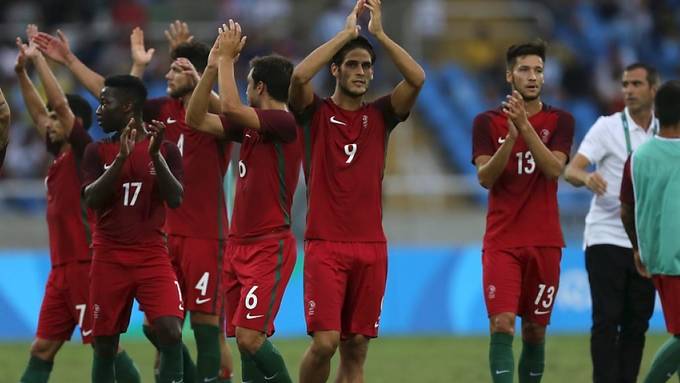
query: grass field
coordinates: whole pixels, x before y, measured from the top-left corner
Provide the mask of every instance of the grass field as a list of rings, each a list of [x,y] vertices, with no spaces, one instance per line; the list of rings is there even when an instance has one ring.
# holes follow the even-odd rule
[[[448,337],[394,338],[384,337],[372,342],[366,367],[366,382],[372,383],[413,381],[425,383],[452,382],[490,382],[487,366],[487,337]],[[586,335],[562,336],[550,336],[547,345],[547,363],[543,383],[578,383],[591,381],[591,372],[588,339]],[[72,383],[89,382],[91,363],[91,349],[75,343],[67,343],[58,356],[49,382],[62,383]],[[27,361],[29,343],[0,343],[0,382],[14,383],[18,381]],[[123,338],[124,345],[140,368],[144,382],[152,382],[152,347],[142,340],[127,341]],[[273,340],[281,351],[292,375],[296,380],[300,359],[308,343],[308,339]],[[641,373],[646,372],[655,351],[668,337],[663,334],[648,336]],[[238,356],[235,355],[235,377],[239,376]],[[517,358],[521,342],[515,339],[515,354]],[[188,344],[192,350],[194,344]],[[238,378],[233,382],[241,382]]]

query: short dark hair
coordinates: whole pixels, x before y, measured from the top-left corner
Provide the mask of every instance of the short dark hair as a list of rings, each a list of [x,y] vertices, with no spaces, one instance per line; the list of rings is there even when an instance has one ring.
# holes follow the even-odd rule
[[[345,57],[351,50],[359,48],[368,51],[371,57],[371,64],[374,64],[376,60],[376,55],[374,49],[372,45],[364,36],[359,36],[346,43],[332,58],[331,63],[335,64],[339,66],[341,65],[345,58]]]
[[[680,121],[680,80],[672,80],[663,84],[656,93],[655,102],[655,113],[660,123],[661,127],[678,124]]]
[[[191,41],[189,42],[185,42],[180,44],[172,50],[171,57],[174,61],[178,58],[186,58],[191,62],[198,72],[202,73],[207,65],[208,58],[210,51],[210,47],[203,43],[195,41]]]
[[[640,62],[636,62],[625,67],[625,71],[631,71],[637,69],[641,69],[645,70],[647,75],[646,77],[648,84],[652,87],[658,86],[660,83],[660,76],[658,72],[655,68],[650,65]]]
[[[75,117],[82,119],[82,125],[85,130],[89,129],[92,123],[92,108],[88,102],[81,96],[76,94],[65,94],[70,108]]]
[[[137,77],[130,75],[114,75],[106,78],[104,85],[107,87],[121,90],[128,98],[129,101],[132,102],[135,112],[141,112],[147,97],[147,90],[143,82]]]
[[[547,43],[540,39],[538,39],[531,42],[516,44],[509,47],[506,53],[506,64],[508,69],[512,69],[514,66],[518,57],[529,55],[534,55],[539,56],[545,63],[545,59],[547,47]]]
[[[262,82],[266,85],[269,95],[274,99],[281,102],[288,102],[288,92],[290,81],[294,66],[288,59],[278,55],[269,55],[267,56],[253,58],[250,62],[250,66],[252,70],[252,78],[254,83]]]

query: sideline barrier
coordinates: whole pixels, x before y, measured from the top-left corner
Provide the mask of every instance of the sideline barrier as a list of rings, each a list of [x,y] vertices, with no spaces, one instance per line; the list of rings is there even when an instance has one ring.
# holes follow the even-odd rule
[[[478,246],[452,247],[401,246],[396,245],[389,248],[388,281],[380,324],[380,335],[410,335],[437,334],[460,335],[483,334],[489,330],[482,294],[481,277],[481,254]],[[0,254],[0,341],[21,340],[30,340],[34,335],[44,287],[49,271],[49,257],[46,250],[2,250]],[[550,332],[587,333],[590,327],[590,303],[589,289],[583,254],[578,244],[565,249],[562,261],[561,282],[552,317]],[[303,336],[305,332],[302,296],[302,254],[300,250],[296,267],[285,294],[275,326],[278,336]],[[129,330],[130,336],[141,336],[142,315],[135,304]],[[654,315],[650,324],[651,331],[666,331],[658,299]]]

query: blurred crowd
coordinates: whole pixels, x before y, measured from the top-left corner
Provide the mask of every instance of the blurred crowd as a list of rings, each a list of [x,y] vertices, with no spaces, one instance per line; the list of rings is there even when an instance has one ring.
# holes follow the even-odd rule
[[[156,54],[144,77],[152,97],[165,94],[164,75],[169,65],[167,45],[163,36],[163,28],[177,18],[187,21],[191,30],[200,41],[211,43],[219,23],[229,18],[238,19],[248,36],[248,43],[240,61],[240,79],[251,57],[273,52],[298,60],[341,29],[354,0],[195,0],[191,1],[169,0],[66,1],[62,0],[5,0],[0,8],[0,29],[3,37],[0,43],[0,86],[9,98],[13,113],[10,145],[2,178],[38,178],[44,175],[49,158],[25,111],[15,79],[13,69],[17,51],[14,42],[15,36],[23,36],[26,23],[36,23],[41,30],[52,33],[60,27],[68,38],[75,54],[88,65],[103,75],[128,72],[130,68],[129,35],[134,26],[145,28],[147,47],[156,47]],[[491,2],[508,7],[536,4],[547,10],[554,21],[535,33],[551,44],[546,86],[547,96],[559,103],[582,103],[598,114],[607,114],[621,108],[619,79],[622,68],[633,61],[645,61],[657,67],[665,79],[677,76],[680,62],[680,0],[549,0],[537,2]],[[444,39],[456,25],[449,23],[447,16],[452,3],[462,3],[458,0],[384,0],[385,30],[400,42],[411,41],[433,45],[437,51],[437,42]],[[484,40],[489,38],[482,32],[471,41],[467,68],[490,104],[497,102],[508,89],[503,81],[504,66],[504,50]],[[379,58],[374,88],[383,89],[394,82],[396,74],[388,60]],[[86,93],[61,67],[56,71],[66,92]],[[425,56],[417,58],[428,66],[435,60],[430,50],[417,50]],[[486,1],[467,1],[483,8]],[[96,126],[91,130],[95,136],[101,135]],[[438,52],[436,61],[448,57]],[[415,40],[408,34],[419,34]],[[480,111],[488,105],[479,105]],[[94,106],[97,101],[89,97]],[[318,81],[329,81],[322,77]]]

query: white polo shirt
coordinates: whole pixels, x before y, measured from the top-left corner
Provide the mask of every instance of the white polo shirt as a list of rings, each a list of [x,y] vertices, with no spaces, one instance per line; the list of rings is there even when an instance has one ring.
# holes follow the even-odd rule
[[[625,117],[628,122],[631,147],[633,151],[641,144],[653,136],[658,129],[658,122],[653,114],[649,128],[645,131],[633,121],[626,107],[623,112],[618,112],[609,116],[601,116],[590,129],[584,138],[577,152],[586,157],[591,164],[595,164],[597,172],[601,174],[607,184],[606,194],[600,196],[594,195],[586,219],[584,238],[584,248],[591,245],[602,244],[609,244],[624,247],[633,248],[627,236],[620,217],[620,205],[619,196],[624,165],[628,155],[626,139],[621,114],[625,112]]]

